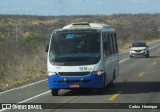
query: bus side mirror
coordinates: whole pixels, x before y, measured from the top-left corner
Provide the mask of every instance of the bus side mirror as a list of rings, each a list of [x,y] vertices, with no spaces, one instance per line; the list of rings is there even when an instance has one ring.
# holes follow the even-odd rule
[[[49,47],[49,43],[48,43],[45,49],[45,52],[48,52]]]

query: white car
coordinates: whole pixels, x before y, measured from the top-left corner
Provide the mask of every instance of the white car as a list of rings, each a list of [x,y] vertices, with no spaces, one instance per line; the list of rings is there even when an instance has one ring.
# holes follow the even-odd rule
[[[147,46],[145,42],[136,42],[135,44],[134,42],[130,48],[130,58],[138,56],[142,56],[149,57],[149,46]]]

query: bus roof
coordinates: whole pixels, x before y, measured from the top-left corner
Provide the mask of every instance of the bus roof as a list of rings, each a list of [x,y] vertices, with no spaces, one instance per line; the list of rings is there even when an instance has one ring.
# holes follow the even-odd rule
[[[91,23],[84,22],[80,23],[73,23],[63,27],[64,28],[58,30],[75,30],[90,29],[98,30],[111,31],[115,31],[115,29],[109,25],[107,25],[103,23]]]

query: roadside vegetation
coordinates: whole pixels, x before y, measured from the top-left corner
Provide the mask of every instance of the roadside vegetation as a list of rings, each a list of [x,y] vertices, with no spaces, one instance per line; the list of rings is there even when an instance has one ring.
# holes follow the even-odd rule
[[[44,78],[46,75],[46,57],[45,48],[46,44],[50,37],[51,32],[56,29],[68,24],[78,22],[102,22],[110,25],[114,27],[117,31],[117,36],[119,48],[119,52],[123,52],[127,51],[132,42],[137,41],[145,41],[149,44],[159,40],[160,38],[160,14],[134,14],[136,15],[130,14],[118,14],[116,15],[107,16],[103,15],[99,15],[91,16],[93,15],[77,16],[55,16],[51,17],[37,16],[12,15],[0,15],[0,91],[6,89],[16,86],[20,84],[29,82],[40,78]]]

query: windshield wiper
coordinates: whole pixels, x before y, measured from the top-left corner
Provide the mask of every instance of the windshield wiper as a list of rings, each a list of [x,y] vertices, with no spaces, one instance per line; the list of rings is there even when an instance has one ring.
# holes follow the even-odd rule
[[[90,61],[86,58],[80,57],[74,57],[66,60],[70,61]]]

